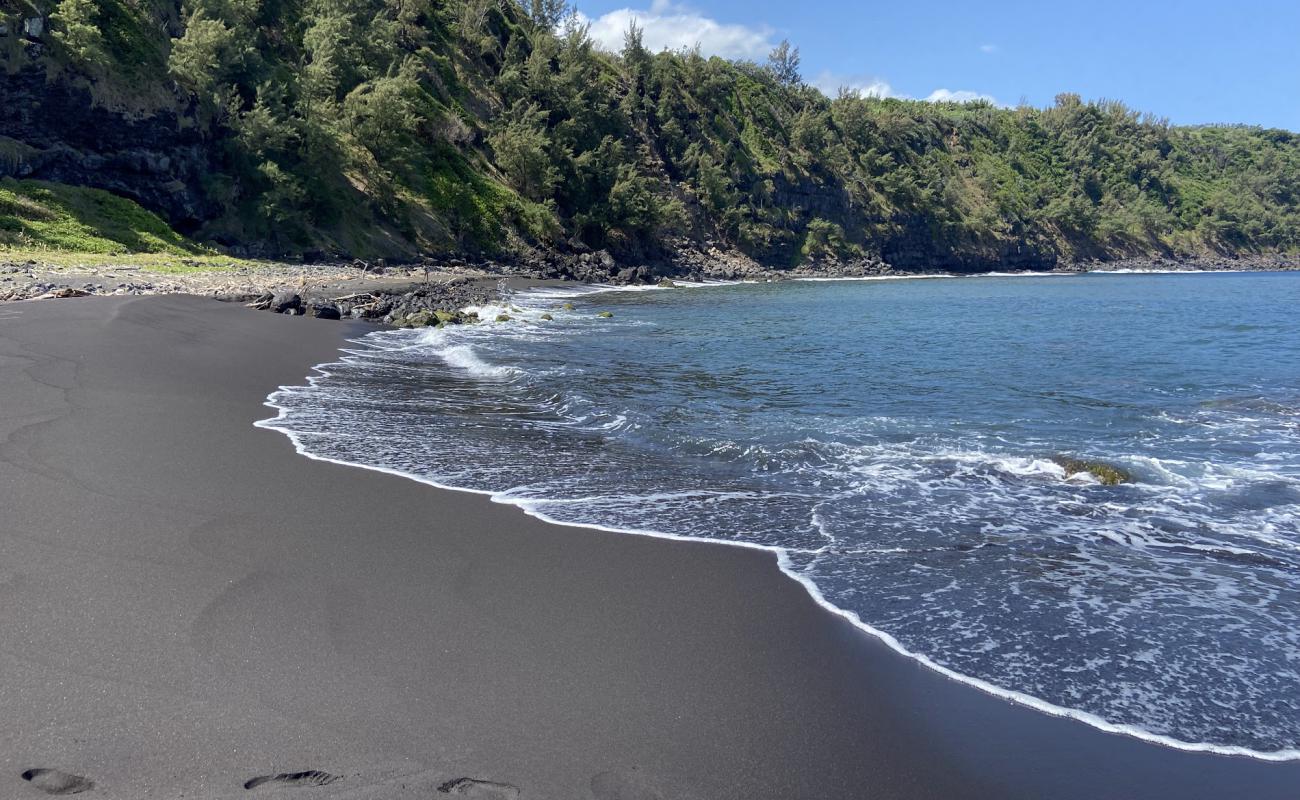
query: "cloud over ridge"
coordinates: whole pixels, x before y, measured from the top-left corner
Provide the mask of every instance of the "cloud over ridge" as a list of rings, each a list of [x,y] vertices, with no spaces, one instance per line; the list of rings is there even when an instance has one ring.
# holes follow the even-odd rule
[[[720,22],[688,7],[666,0],[655,0],[647,11],[625,8],[614,10],[593,19],[578,13],[579,21],[590,26],[590,34],[596,44],[607,50],[617,51],[622,48],[624,35],[633,21],[643,30],[643,42],[650,51],[689,49],[698,45],[705,56],[762,61],[776,45],[773,28]]]
[[[644,46],[651,51],[691,49],[698,45],[703,55],[762,62],[776,45],[777,32],[769,26],[721,22],[675,0],[654,0],[648,9],[620,8],[593,18],[578,12],[576,21],[588,26],[592,40],[601,48],[615,52],[622,50],[625,34],[633,22],[642,29]],[[874,76],[844,75],[824,71],[808,82],[831,98],[843,87],[865,96],[881,98],[920,99],[929,102],[952,102],[959,103],[981,100],[997,104],[992,96],[972,90],[939,88],[921,99],[896,91],[888,81]],[[992,45],[985,45],[986,53],[997,49]]]

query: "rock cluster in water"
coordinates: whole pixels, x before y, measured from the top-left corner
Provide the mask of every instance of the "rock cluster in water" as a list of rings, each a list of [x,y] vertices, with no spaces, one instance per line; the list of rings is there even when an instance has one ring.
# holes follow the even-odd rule
[[[1052,460],[1064,470],[1067,477],[1085,473],[1094,476],[1102,485],[1113,486],[1133,481],[1132,475],[1126,470],[1118,466],[1101,461],[1063,457],[1054,457]]]
[[[502,290],[495,284],[481,279],[459,278],[446,282],[412,287],[398,287],[368,291],[333,297],[318,290],[300,292],[295,290],[269,291],[254,297],[228,297],[223,299],[244,301],[247,306],[276,313],[330,320],[348,319],[369,321],[405,328],[425,327],[479,322],[477,313],[460,311],[467,306],[482,305],[498,301]]]

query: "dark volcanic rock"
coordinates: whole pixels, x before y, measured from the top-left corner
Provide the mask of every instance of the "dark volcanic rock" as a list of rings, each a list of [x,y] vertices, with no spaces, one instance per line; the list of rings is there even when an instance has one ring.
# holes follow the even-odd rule
[[[88,90],[64,80],[48,81],[45,68],[35,61],[12,72],[0,69],[0,135],[26,144],[25,152],[15,159],[0,159],[0,177],[30,178],[103,189],[133,200],[166,218],[176,228],[186,233],[221,211],[207,199],[202,187],[202,177],[214,171],[200,128],[189,120],[183,106],[143,115],[121,113],[94,102]]]
[[[332,303],[313,303],[310,309],[310,314],[316,318],[328,320],[337,320],[341,319],[341,312],[338,306]]]
[[[298,313],[302,307],[303,303],[301,298],[297,293],[289,292],[283,292],[276,295],[271,302],[270,306],[270,310],[276,313]]]

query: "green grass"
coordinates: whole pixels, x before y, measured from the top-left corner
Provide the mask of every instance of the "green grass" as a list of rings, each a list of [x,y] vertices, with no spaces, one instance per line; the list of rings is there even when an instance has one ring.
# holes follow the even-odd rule
[[[211,255],[210,251],[175,232],[160,218],[131,201],[101,190],[37,181],[6,178],[0,181],[0,250],[49,251],[105,255],[120,255],[145,253],[194,256]]]

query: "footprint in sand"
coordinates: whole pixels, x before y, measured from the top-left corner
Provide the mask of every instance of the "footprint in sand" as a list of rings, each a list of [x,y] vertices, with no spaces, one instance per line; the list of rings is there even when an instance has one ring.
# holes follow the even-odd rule
[[[469,798],[476,800],[515,800],[520,797],[520,790],[515,786],[508,784],[463,777],[445,783],[438,787],[438,791],[442,793]]]
[[[301,787],[309,787],[324,786],[341,779],[327,772],[316,770],[297,772],[255,777],[245,782],[244,787],[248,791],[263,786],[282,787],[286,786]]]
[[[55,769],[43,768],[33,768],[22,773],[22,778],[30,783],[35,787],[50,795],[70,795],[88,791],[94,787],[94,783],[87,778]]]

